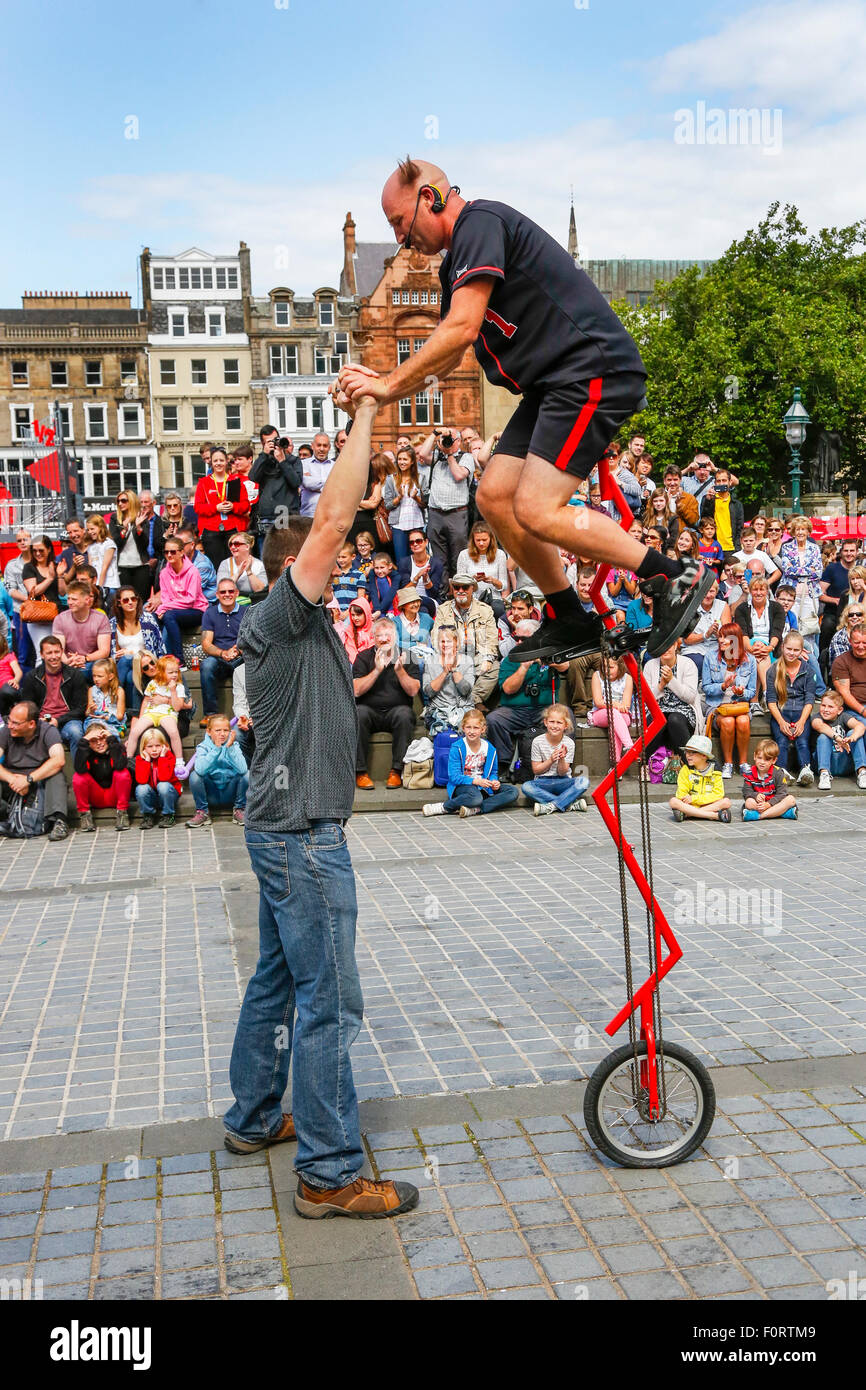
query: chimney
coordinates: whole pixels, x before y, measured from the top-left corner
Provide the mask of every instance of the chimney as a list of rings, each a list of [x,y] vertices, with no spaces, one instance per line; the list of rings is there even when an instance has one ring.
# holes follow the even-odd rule
[[[344,247],[344,263],[340,281],[340,293],[343,297],[352,298],[356,297],[357,291],[354,260],[356,253],[356,225],[349,210],[343,227]]]

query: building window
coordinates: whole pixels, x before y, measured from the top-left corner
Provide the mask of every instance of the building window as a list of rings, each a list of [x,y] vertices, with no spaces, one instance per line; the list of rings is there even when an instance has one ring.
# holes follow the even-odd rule
[[[85,411],[86,439],[91,440],[107,440],[108,436],[107,425],[107,407],[103,404],[98,405],[86,405]]]
[[[399,400],[399,421],[400,425],[408,426],[412,424],[412,403],[411,398],[404,398]]]
[[[274,300],[274,321],[276,326],[286,327],[290,326],[290,301],[283,299]]]
[[[213,270],[209,267],[203,267],[201,271],[202,283],[202,288],[209,290],[213,288]]]
[[[422,305],[428,304],[429,300],[429,296],[428,291],[425,290],[420,292],[420,301]]]
[[[443,418],[443,396],[441,391],[435,391],[432,393],[433,405],[433,425],[440,425],[444,423]]]
[[[298,397],[295,402],[296,416],[296,426],[299,430],[308,428],[308,414],[307,399],[303,397]]]
[[[13,437],[17,440],[23,440],[30,436],[32,429],[33,406],[24,406],[13,408]]]
[[[314,373],[317,375],[327,375],[329,368],[329,355],[327,349],[316,347],[314,351]]]
[[[224,336],[225,332],[224,315],[224,310],[220,309],[209,309],[206,314],[207,328],[208,335],[213,337]]]
[[[411,292],[411,302],[414,306],[419,304],[419,293],[416,289]]]
[[[85,361],[85,385],[89,387],[98,387],[102,385],[102,363],[98,360]]]
[[[439,300],[439,292],[433,289],[430,293],[430,304],[438,304]]]
[[[410,339],[402,338],[397,340],[397,350],[398,366],[406,361],[410,355]]]
[[[73,440],[72,407],[69,405],[58,406],[59,422],[64,442],[69,442]]]
[[[208,432],[210,428],[209,419],[209,407],[206,405],[193,405],[193,428],[194,432]]]
[[[189,289],[190,285],[189,280],[189,268],[185,267],[180,267],[178,270],[178,288],[183,289]]]
[[[131,385],[138,386],[137,362],[134,358],[132,359],[121,359],[120,365],[121,385]]]
[[[224,359],[224,385],[238,385],[240,381],[239,368],[239,359]]]
[[[338,332],[334,334],[334,351],[336,355],[343,356],[347,358],[349,353],[349,336],[347,332]]]
[[[85,467],[85,485],[89,470],[90,478],[88,491],[95,497],[111,498],[116,496],[121,488],[139,492],[153,487],[151,460],[147,455],[130,455],[118,456],[92,455]]]
[[[226,280],[225,287],[229,289],[238,289],[238,269],[235,267],[226,267],[225,272]],[[222,287],[218,279],[218,288]]]
[[[172,484],[175,488],[181,488],[186,486],[185,480],[184,459],[184,455],[172,455],[171,460]]]
[[[410,294],[408,290],[403,290],[401,293],[401,304],[409,304],[410,300]]]
[[[160,359],[160,383],[164,386],[168,385],[172,386],[176,385],[176,368],[174,359]]]
[[[400,291],[395,289],[396,290],[392,290],[391,299],[392,297],[392,305],[400,305]]]
[[[176,279],[174,267],[166,267],[164,270],[165,288],[168,290],[173,290],[176,288],[175,279]]]
[[[13,386],[29,386],[29,367],[26,360],[13,360],[11,365]]]
[[[413,340],[413,352],[418,353],[423,347],[427,339],[417,339],[417,338]]]
[[[159,267],[152,267],[152,287],[154,291],[159,290],[161,291],[164,287],[163,272],[163,268]]]
[[[228,404],[225,406],[226,432],[241,432],[242,428],[241,408],[241,404]]]
[[[330,300],[323,300],[319,302],[319,323],[320,327],[333,327],[334,323],[334,303]]]
[[[207,363],[206,359],[191,359],[191,381],[193,385],[207,385]]]
[[[274,422],[280,430],[288,429],[287,402],[285,397],[275,397],[276,419]]]
[[[185,310],[171,311],[169,317],[170,332],[171,336],[182,337],[186,336],[187,332],[187,313]]]
[[[284,348],[285,359],[284,374],[298,374],[298,350],[296,345],[292,345]]]
[[[190,456],[192,484],[194,484],[203,477],[206,476],[207,470],[204,460],[200,454],[195,453]]]
[[[178,412],[178,405],[162,405],[162,428],[164,433],[175,433],[179,431]]]
[[[270,354],[270,367],[272,375],[298,374],[297,345],[286,345],[284,346],[271,346],[269,350]]]
[[[118,438],[123,439],[135,439],[142,438],[144,433],[142,407],[137,404],[125,404],[118,408]]]
[[[50,381],[52,387],[64,387],[68,385],[68,376],[67,365],[65,361],[50,361]]]
[[[426,391],[422,391],[415,394],[415,422],[420,425],[425,425],[429,424],[429,417],[430,413],[428,396]]]

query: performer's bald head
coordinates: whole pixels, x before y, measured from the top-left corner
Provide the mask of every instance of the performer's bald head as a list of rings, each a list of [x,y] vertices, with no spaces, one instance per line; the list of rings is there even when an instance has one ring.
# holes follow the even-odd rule
[[[444,202],[451,187],[447,174],[438,166],[426,160],[415,160],[407,156],[388,177],[382,192],[382,207],[399,243],[403,244],[414,218],[415,224],[412,234],[412,245],[428,253],[442,249],[451,219],[442,214],[434,215],[436,220],[442,219],[442,226],[436,226],[429,213],[435,198],[435,188],[439,191]],[[452,198],[448,209],[455,217],[462,204],[461,200]]]

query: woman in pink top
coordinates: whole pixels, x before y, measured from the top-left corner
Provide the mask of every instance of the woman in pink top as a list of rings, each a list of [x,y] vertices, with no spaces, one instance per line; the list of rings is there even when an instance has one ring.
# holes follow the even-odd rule
[[[185,556],[180,542],[174,536],[165,540],[164,552],[166,563],[160,575],[160,591],[148,603],[162,620],[166,648],[183,665],[182,631],[200,629],[202,613],[209,607],[203,593],[199,571]]]

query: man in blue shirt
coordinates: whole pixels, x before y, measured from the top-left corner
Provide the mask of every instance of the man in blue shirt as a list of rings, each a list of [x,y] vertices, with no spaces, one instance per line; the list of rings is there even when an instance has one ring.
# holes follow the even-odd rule
[[[209,606],[202,618],[202,646],[204,653],[200,669],[204,714],[200,724],[205,725],[207,716],[218,711],[218,680],[231,680],[235,667],[242,663],[243,658],[237,645],[238,634],[244,610],[237,602],[238,590],[234,580],[224,577],[217,586],[217,603]]]
[[[184,555],[196,568],[199,572],[204,596],[211,604],[215,603],[217,594],[217,584],[216,571],[209,557],[197,548],[197,531],[184,527],[178,533],[184,551]]]

